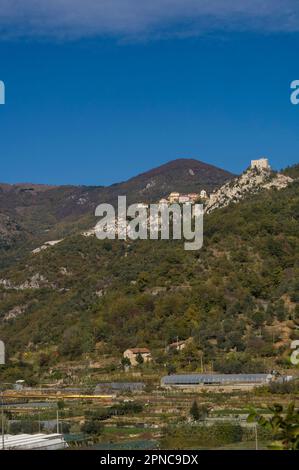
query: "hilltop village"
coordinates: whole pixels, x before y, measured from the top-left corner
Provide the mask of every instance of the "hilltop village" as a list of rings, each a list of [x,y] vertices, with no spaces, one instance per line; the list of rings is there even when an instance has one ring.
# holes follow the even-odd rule
[[[193,187],[179,186],[179,179],[150,199],[163,204],[204,202],[206,212],[215,211],[205,218],[206,242],[204,249],[197,253],[184,251],[180,243],[137,241],[125,243],[82,237],[82,226],[71,236],[59,231],[53,239],[10,268],[2,271],[0,281],[1,304],[0,379],[2,384],[4,448],[32,448],[33,443],[40,448],[90,447],[100,449],[178,449],[182,448],[245,449],[266,448],[273,440],[272,434],[248,420],[248,409],[271,416],[274,402],[284,409],[298,398],[298,367],[291,360],[291,344],[298,339],[299,310],[298,305],[298,187],[299,167],[290,168],[279,173],[272,171],[267,159],[253,160],[243,174],[217,186],[214,191],[203,183]],[[149,180],[145,177],[134,194],[135,200],[146,200],[142,190]]]
[[[290,176],[272,171],[268,158],[252,159],[250,166],[245,170],[241,176],[235,178],[209,194],[207,190],[203,188],[199,192],[181,193],[177,191],[172,191],[169,195],[164,197],[157,201],[160,205],[183,204],[188,204],[193,205],[197,203],[203,204],[205,213],[209,213],[213,211],[227,206],[232,203],[237,203],[245,197],[251,194],[259,193],[261,190],[275,188],[279,190],[287,187],[293,180]],[[64,239],[54,240],[45,242],[42,246],[36,248],[31,252],[36,254],[63,241]],[[81,233],[83,237],[96,236],[96,226]],[[144,201],[137,204],[139,210],[150,208],[149,203]],[[107,234],[114,230],[114,224],[107,226]],[[116,225],[116,233],[117,231],[117,223]]]
[[[197,193],[194,192],[186,194],[182,194],[178,192],[172,192],[166,197],[159,200],[159,204],[171,204],[175,203],[184,204],[194,204],[199,202],[203,203],[208,206],[215,203],[217,200],[218,190],[215,191],[209,195],[205,189],[203,189]],[[249,168],[246,172],[252,173],[252,172],[265,174],[271,172],[271,167],[267,158],[259,158],[261,159],[251,160],[251,164]]]

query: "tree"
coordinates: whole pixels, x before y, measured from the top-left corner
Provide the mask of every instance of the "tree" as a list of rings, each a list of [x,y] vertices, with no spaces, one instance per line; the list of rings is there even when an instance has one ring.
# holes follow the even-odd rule
[[[44,367],[48,367],[50,364],[52,359],[50,354],[47,354],[43,352],[39,355],[39,365],[41,368]]]
[[[204,405],[198,405],[196,400],[195,400],[192,405],[190,409],[190,414],[193,418],[194,420],[199,421],[205,421],[206,417],[207,418],[210,411],[210,409],[207,405],[203,404]]]
[[[121,364],[124,369],[127,367],[130,367],[131,366],[131,362],[129,358],[127,357],[123,357],[121,360]]]
[[[97,436],[101,434],[103,430],[103,426],[102,421],[109,418],[111,415],[110,410],[104,409],[99,409],[95,411],[91,410],[87,410],[85,413],[85,421],[83,425],[81,427],[81,431],[87,434],[93,435]]]
[[[194,343],[189,343],[183,350],[181,353],[179,360],[181,368],[182,367],[188,367],[186,366],[196,367],[200,360],[200,355],[201,355],[198,349]]]
[[[196,400],[194,400],[190,409],[190,415],[192,416],[193,420],[198,421],[200,418],[199,408]]]
[[[38,421],[33,420],[29,419],[26,419],[17,421],[11,423],[9,427],[9,431],[11,434],[15,434],[26,433],[31,434],[35,433],[39,431],[39,429],[43,430],[43,425],[41,422],[39,425]]]
[[[65,407],[65,402],[63,400],[59,400],[57,403],[57,406],[58,410],[63,410]]]
[[[71,427],[70,423],[64,421],[60,421],[59,425],[59,429],[61,433],[65,434],[69,434],[70,432]],[[55,424],[52,428],[52,433],[56,433],[57,431],[57,425]]]
[[[168,364],[167,364],[166,368],[167,370],[167,374],[170,375],[175,373],[176,372],[176,368],[174,364],[170,363]]]
[[[271,418],[266,418],[262,415],[258,414],[255,409],[252,409],[248,417],[248,422],[252,422],[256,421],[259,425],[271,431],[275,440],[274,440],[270,446],[271,449],[280,450],[299,450],[299,409],[295,410],[295,403],[290,403],[285,409],[279,404],[275,404],[268,409],[272,412]]]
[[[87,434],[94,435],[99,435],[101,434],[103,430],[103,426],[100,420],[95,419],[91,419],[86,421],[85,422],[81,427],[81,431]]]
[[[141,354],[139,352],[136,356],[136,360],[138,365],[142,365],[144,362],[144,360]]]
[[[83,351],[82,336],[82,332],[80,328],[76,326],[72,326],[65,331],[63,335],[62,341],[59,347],[59,352],[63,355],[68,357],[73,358],[77,357],[81,355]]]
[[[143,292],[147,286],[150,280],[150,276],[149,273],[145,272],[141,272],[138,276],[137,281],[137,286],[139,290],[139,291]]]

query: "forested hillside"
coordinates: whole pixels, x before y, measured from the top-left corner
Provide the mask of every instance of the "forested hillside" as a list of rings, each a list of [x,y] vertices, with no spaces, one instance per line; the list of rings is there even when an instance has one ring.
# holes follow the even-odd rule
[[[288,366],[290,339],[299,337],[295,326],[299,318],[299,184],[297,180],[282,191],[266,190],[239,203],[213,212],[204,218],[204,248],[196,252],[184,251],[182,241],[100,241],[93,237],[74,236],[67,238],[56,246],[35,255],[30,254],[25,259],[0,273],[0,337],[6,341],[11,359],[26,351],[36,354],[46,354],[55,350],[55,360],[79,359],[87,353],[93,353],[100,343],[103,351],[118,358],[126,347],[149,346],[157,363],[172,362],[164,351],[166,345],[177,339],[194,338],[182,355],[172,358],[178,367],[193,368],[198,365],[200,355],[206,361],[213,361],[216,370],[227,371],[258,371],[268,370],[269,364]],[[291,176],[296,177],[294,168]]]

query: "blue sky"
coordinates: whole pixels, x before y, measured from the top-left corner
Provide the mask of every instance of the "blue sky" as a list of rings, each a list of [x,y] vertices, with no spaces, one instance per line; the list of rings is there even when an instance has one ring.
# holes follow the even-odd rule
[[[220,9],[220,0],[204,1],[186,0],[184,10],[179,0],[152,0],[152,10],[142,8],[133,0],[124,1],[125,8],[119,13],[109,7],[106,0],[98,2],[103,8],[99,11],[94,9],[94,0],[73,3],[73,14],[69,15],[70,2],[66,0],[41,1],[45,8],[39,12],[33,0],[27,0],[24,12],[18,8],[19,1],[0,0],[0,79],[6,84],[6,104],[0,107],[0,135],[1,181],[59,184],[111,184],[176,158],[195,158],[238,173],[248,165],[250,159],[266,155],[276,169],[299,161],[299,107],[290,104],[290,82],[299,78],[299,8],[294,1],[288,1],[288,14],[282,15],[279,6],[282,2],[258,2],[264,6],[257,16],[251,9],[256,2],[240,1],[245,10],[234,11],[234,2],[225,2],[226,9]],[[119,6],[119,0],[111,0],[109,5]]]

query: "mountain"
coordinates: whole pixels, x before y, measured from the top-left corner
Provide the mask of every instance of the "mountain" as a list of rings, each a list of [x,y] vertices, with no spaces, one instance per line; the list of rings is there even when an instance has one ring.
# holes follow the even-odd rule
[[[166,196],[173,191],[177,191],[181,193],[196,192],[200,192],[201,189],[205,189],[209,193],[234,177],[232,173],[194,159],[177,159],[132,178],[125,183],[121,183],[118,187],[122,192],[136,195],[136,197],[142,198],[152,202]]]
[[[20,257],[26,244],[29,249],[33,249],[47,241],[54,240],[91,228],[95,224],[94,209],[99,204],[105,202],[115,204],[119,195],[127,195],[128,203],[145,201],[154,202],[173,191],[186,192],[192,192],[204,189],[210,192],[232,178],[234,175],[217,167],[192,159],[178,159],[132,178],[125,182],[117,183],[110,186],[54,186],[30,184],[0,184],[0,249],[2,253],[0,266],[11,261],[11,257]]]
[[[299,323],[299,184],[295,168],[284,171],[294,179],[279,190],[275,187],[260,187],[258,192],[246,191],[236,204],[229,204],[206,215],[204,225],[204,247],[196,252],[184,251],[182,240],[144,241],[99,240],[94,237],[84,237],[78,234],[68,236],[58,244],[35,254],[28,252],[25,257],[0,271],[0,337],[6,341],[11,362],[4,377],[8,380],[29,370],[31,379],[36,375],[46,377],[45,362],[52,368],[69,359],[79,362],[107,358],[117,367],[123,350],[135,346],[151,348],[156,364],[172,363],[180,370],[196,370],[201,356],[206,364],[213,361],[214,370],[229,372],[256,372],[287,368],[289,364],[290,340],[299,339],[297,327]],[[165,345],[177,339],[190,339],[190,345],[183,354],[172,356],[165,352]],[[239,179],[232,184],[231,189],[240,184]],[[20,363],[24,364],[22,371],[15,366]],[[269,181],[278,178],[274,172]]]

